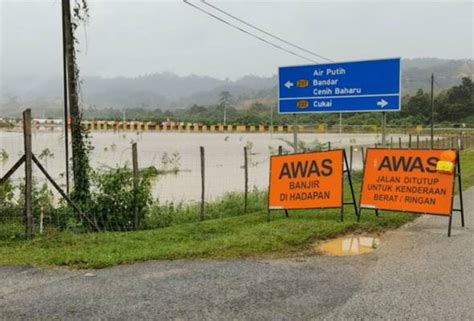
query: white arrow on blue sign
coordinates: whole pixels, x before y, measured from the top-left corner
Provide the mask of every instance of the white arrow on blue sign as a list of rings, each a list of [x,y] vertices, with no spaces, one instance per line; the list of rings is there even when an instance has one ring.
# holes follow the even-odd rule
[[[297,66],[279,68],[279,113],[317,113],[340,112],[374,112],[399,111],[401,103],[401,71],[400,58],[376,60]]]

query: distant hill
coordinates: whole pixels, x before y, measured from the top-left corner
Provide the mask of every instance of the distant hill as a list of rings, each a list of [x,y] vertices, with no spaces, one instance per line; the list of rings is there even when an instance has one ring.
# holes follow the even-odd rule
[[[163,110],[189,107],[194,104],[203,105],[217,104],[220,92],[229,91],[234,99],[234,104],[238,107],[244,108],[254,101],[270,102],[276,100],[277,90],[277,76],[263,77],[249,75],[234,81],[217,79],[212,77],[192,75],[188,76],[180,76],[167,72],[150,74],[132,78],[122,77],[113,78],[91,77],[84,76],[81,87],[81,94],[82,100],[86,106],[121,108],[136,108],[154,109],[159,108]],[[3,81],[1,90],[0,105],[0,117],[18,115],[18,108],[30,107],[39,114],[46,113],[51,109],[60,109],[62,102],[62,78],[42,80],[23,78]],[[474,78],[474,60],[452,60],[433,58],[417,58],[402,60],[402,89],[404,94],[411,94],[420,89],[429,90],[430,85],[429,78],[434,72],[436,80],[436,90],[446,89],[458,84],[462,77],[468,76]]]

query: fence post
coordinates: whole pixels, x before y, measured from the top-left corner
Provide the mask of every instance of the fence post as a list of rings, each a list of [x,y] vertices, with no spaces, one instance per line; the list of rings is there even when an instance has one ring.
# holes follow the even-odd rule
[[[401,150],[402,146],[402,139],[400,136],[398,140],[399,140],[399,147]]]
[[[393,136],[391,136],[390,139],[390,149],[394,148],[393,147]]]
[[[134,229],[137,230],[139,229],[139,217],[138,208],[136,200],[137,195],[138,183],[138,161],[137,144],[135,141],[132,145],[132,155],[133,177],[133,185],[135,201],[134,216]]]
[[[33,226],[32,203],[32,157],[31,116],[31,109],[26,109],[23,113],[23,129],[24,141],[25,163],[25,206],[24,210],[25,228],[25,234],[28,239],[34,236]]]
[[[282,145],[279,145],[278,148],[278,155],[282,155],[283,154]]]
[[[331,148],[331,143],[332,142],[328,141],[328,149],[330,152]]]
[[[244,189],[245,187],[244,198],[244,213],[247,213],[248,203],[248,153],[247,147],[244,147],[244,164],[245,180],[245,184]]]
[[[205,158],[204,147],[200,145],[200,149],[201,169],[201,197],[200,216],[200,220],[202,221],[204,220],[205,212]]]
[[[361,147],[362,162],[362,166],[364,169],[365,162],[365,158],[364,147]]]
[[[419,149],[420,145],[419,147],[420,139],[420,138],[418,134],[417,133],[416,144],[416,148]]]
[[[350,149],[350,155],[349,153],[350,159],[349,172],[352,173],[353,161],[353,147],[351,144]]]
[[[410,150],[412,147],[412,135],[410,132],[409,137],[409,139],[408,146]]]

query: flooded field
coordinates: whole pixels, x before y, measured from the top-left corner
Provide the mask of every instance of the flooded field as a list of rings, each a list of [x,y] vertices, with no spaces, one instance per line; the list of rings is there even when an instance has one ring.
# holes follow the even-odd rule
[[[154,166],[159,169],[170,170],[174,168],[180,169],[177,174],[168,174],[160,176],[155,180],[153,188],[154,196],[162,201],[194,201],[199,199],[201,194],[200,155],[199,146],[205,146],[205,173],[206,199],[210,200],[231,191],[244,191],[244,159],[243,148],[247,145],[249,152],[249,188],[267,189],[268,185],[269,157],[277,151],[279,145],[288,150],[293,150],[284,140],[292,141],[292,134],[269,134],[211,133],[207,134],[195,133],[172,133],[94,132],[91,136],[91,142],[94,147],[90,158],[93,168],[110,168],[131,163],[131,142],[136,141],[138,145],[139,167]],[[64,136],[58,132],[40,132],[33,134],[33,150],[47,169],[60,184],[64,186]],[[353,169],[360,169],[362,165],[359,145],[372,145],[381,139],[375,134],[300,134],[299,139],[308,143],[316,141],[323,143],[331,142],[331,148],[355,146]],[[4,174],[17,160],[23,153],[23,139],[21,133],[0,132],[0,151],[4,150],[9,156],[7,160],[0,162],[0,175]],[[44,181],[43,175],[35,169],[35,176],[39,182]],[[21,168],[14,176],[15,180],[21,179],[23,172]]]

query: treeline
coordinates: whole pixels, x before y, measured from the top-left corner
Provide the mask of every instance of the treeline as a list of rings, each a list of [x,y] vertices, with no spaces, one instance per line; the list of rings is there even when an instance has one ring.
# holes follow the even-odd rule
[[[232,104],[232,97],[228,98],[217,104],[208,106],[193,105],[189,108],[170,111],[163,111],[159,109],[130,108],[121,110],[113,109],[98,109],[90,108],[85,111],[85,119],[118,120],[125,119],[129,120],[163,122],[169,119],[176,122],[197,123],[208,125],[223,123],[225,105],[227,124],[252,125],[274,124],[279,125],[289,124],[293,122],[293,115],[279,115],[274,102],[273,107],[269,104],[255,103],[248,108],[235,108]],[[436,92],[434,99],[434,118],[437,126],[453,126],[457,127],[465,125],[474,128],[474,82],[466,76],[460,84],[447,90]],[[402,111],[388,113],[387,120],[389,125],[396,126],[405,126],[426,125],[430,123],[431,115],[431,102],[430,93],[420,89],[415,95],[405,95],[402,99]],[[346,125],[375,125],[380,124],[380,113],[345,113],[342,122]],[[339,123],[339,114],[306,114],[298,115],[298,124],[317,124],[322,123],[333,125]]]

